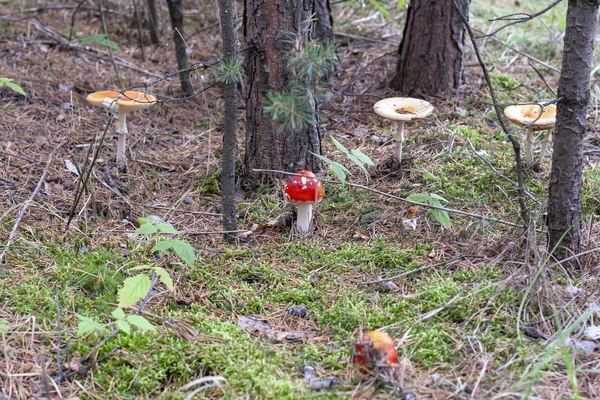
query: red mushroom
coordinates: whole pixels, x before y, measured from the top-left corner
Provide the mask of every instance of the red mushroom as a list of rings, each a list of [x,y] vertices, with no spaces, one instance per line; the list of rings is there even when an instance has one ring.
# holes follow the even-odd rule
[[[297,228],[299,233],[303,235],[309,231],[312,215],[312,205],[320,202],[324,194],[324,190],[321,183],[311,171],[305,170],[297,171],[297,175],[291,177],[287,184],[285,191],[286,200],[297,204]]]
[[[363,366],[359,369],[364,373],[368,373],[373,368],[380,367],[388,367],[393,364],[397,364],[397,351],[394,340],[384,331],[373,330],[365,333],[356,343],[353,357],[354,363]]]

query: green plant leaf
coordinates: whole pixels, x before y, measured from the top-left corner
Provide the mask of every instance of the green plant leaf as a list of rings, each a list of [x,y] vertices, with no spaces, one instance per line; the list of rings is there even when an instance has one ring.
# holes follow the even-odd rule
[[[449,201],[440,196],[434,193],[430,193],[431,198],[436,199],[442,201],[446,203]]]
[[[79,314],[76,314],[79,320],[78,327],[77,335],[80,336],[92,331],[96,331],[102,334],[105,330],[105,327],[101,324],[92,319]]]
[[[117,51],[121,51],[121,50],[117,43],[107,39],[106,34],[97,34],[81,39],[80,42],[83,46],[94,42],[111,49]]]
[[[126,279],[125,280],[122,287],[118,292],[119,307],[127,307],[136,304],[140,300],[144,298],[150,289],[151,284],[150,278],[144,274],[140,274]]]
[[[160,232],[167,234],[177,234],[178,232],[171,224],[167,223],[157,223],[156,226]]]
[[[112,311],[111,315],[116,319],[120,320],[124,319],[126,315],[122,308],[118,307],[116,309]]]
[[[345,170],[347,171],[345,167],[342,165],[336,162],[332,162],[330,165],[330,172],[341,182],[342,186],[345,185],[346,181],[346,175]]]
[[[179,258],[185,262],[185,263],[191,267],[195,266],[194,265],[195,257],[195,251],[193,247],[187,242],[182,240],[176,239],[172,239],[173,246],[172,244],[173,249]]]
[[[121,319],[120,319],[116,321],[116,325],[119,329],[125,333],[125,334],[130,335],[131,331],[130,323],[128,321]]]
[[[138,315],[129,315],[126,320],[130,323],[138,328],[143,331],[147,331],[156,332],[155,328],[147,319],[142,316]]]
[[[172,239],[165,239],[160,241],[150,250],[153,252],[159,251],[163,251],[173,247],[174,244]]]
[[[364,163],[357,158],[353,155],[351,154],[347,154],[348,158],[361,168],[365,173],[366,174],[368,174],[368,172],[364,166]]]
[[[371,160],[369,156],[361,152],[360,150],[356,149],[351,149],[351,154],[358,159],[363,163],[371,166],[375,165],[373,161]]]
[[[135,230],[136,235],[137,234],[146,235],[150,235],[156,233],[158,230],[157,226],[151,223],[145,223]]]
[[[5,335],[7,335],[8,331],[8,325],[7,321],[3,320],[1,320],[0,323],[0,332]]]
[[[157,275],[159,279],[159,281],[163,283],[169,290],[173,290],[174,286],[173,281],[168,272],[164,268],[160,267],[154,267],[153,269]]]
[[[416,193],[408,196],[407,199],[408,200],[421,203],[428,203],[428,201],[432,198],[426,193]]]
[[[15,92],[24,96],[26,96],[26,94],[22,87],[15,83],[13,83],[13,79],[2,77],[0,77],[0,87],[4,85],[5,85]]]
[[[331,139],[334,144],[338,149],[346,154],[349,154],[349,152],[346,147],[342,145],[339,141],[332,136],[331,135]]]
[[[436,209],[430,209],[429,211],[434,218],[439,223],[445,228],[449,228],[451,224],[450,223],[450,218],[448,212],[444,210]],[[430,199],[429,203],[434,206],[441,207],[443,206],[438,200],[434,199]]]

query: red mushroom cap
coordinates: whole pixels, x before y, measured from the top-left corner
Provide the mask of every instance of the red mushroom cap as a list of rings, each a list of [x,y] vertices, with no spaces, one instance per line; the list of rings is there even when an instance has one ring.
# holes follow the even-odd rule
[[[373,330],[365,333],[356,343],[353,357],[356,364],[366,367],[361,369],[362,373],[367,373],[371,368],[386,364],[390,365],[398,362],[397,355],[397,351],[394,340],[385,332]]]
[[[285,195],[288,200],[292,202],[303,203],[316,203],[320,202],[324,194],[324,190],[321,183],[311,171],[306,170],[302,170],[297,172],[300,176],[292,176],[288,182],[285,191]]]

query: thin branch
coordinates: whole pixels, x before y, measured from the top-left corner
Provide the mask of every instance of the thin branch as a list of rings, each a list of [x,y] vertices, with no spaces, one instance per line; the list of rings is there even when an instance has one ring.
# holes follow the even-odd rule
[[[505,42],[492,36],[488,38],[523,56],[544,66],[560,74],[561,70],[543,61],[517,49]],[[476,31],[482,33],[482,31],[475,28],[470,28]]]
[[[58,149],[68,142],[64,141],[55,146],[49,156],[43,171],[39,180],[34,190],[28,199],[26,200],[18,214],[8,239],[5,245],[5,249],[0,255],[0,263],[2,263],[14,239],[19,225],[27,209],[34,199],[41,188],[47,174],[49,167],[54,156]]]
[[[455,0],[453,0],[453,8],[463,23],[471,40],[474,51],[481,68],[493,101],[496,114],[502,129],[512,144],[516,162],[518,182],[518,199],[521,210],[521,217],[523,221],[523,227],[526,228],[529,220],[529,212],[525,200],[525,193],[523,172],[523,168],[520,143],[512,134],[504,121],[503,112],[499,105],[487,66],[483,60],[472,29],[467,19],[462,13]]]
[[[442,210],[449,213],[467,216],[478,219],[502,224],[515,227],[523,227],[522,225],[516,224],[508,221],[471,213],[439,206],[432,205],[409,200],[408,199],[397,196],[363,185],[346,182],[345,185],[369,191],[383,196],[389,198],[401,201],[426,208]],[[262,169],[253,169],[252,172],[257,172],[276,173],[291,176],[302,176],[297,174],[278,170]],[[318,178],[320,181],[340,185],[342,184],[337,181],[322,178]]]
[[[467,137],[467,140],[473,153],[488,165],[492,171],[506,181],[510,183],[518,188],[518,183],[509,178],[501,173],[492,165],[490,161],[477,152],[473,145],[471,141]],[[540,201],[535,197],[532,193],[525,189],[525,194],[532,200],[541,205]],[[541,112],[540,115],[541,117]]]
[[[450,265],[454,263],[458,260],[465,257],[461,255],[452,258],[451,260],[433,264],[423,266],[413,270],[409,271],[390,277],[382,279],[368,281],[360,283],[362,285],[369,285],[387,282],[408,276],[428,269],[435,268],[441,266],[446,266]]]
[[[490,22],[499,21],[512,21],[498,28],[490,33],[486,34],[476,37],[476,39],[487,37],[491,37],[500,31],[504,29],[513,25],[526,22],[531,20],[545,13],[553,8],[557,5],[563,1],[561,0],[555,0],[554,2],[542,10],[533,14],[521,13],[510,14],[505,16],[496,18],[489,20]]]
[[[548,83],[542,73],[530,62],[529,61],[529,66],[535,71],[538,76],[543,82],[547,88],[551,91],[552,95],[556,98],[557,96],[556,92],[553,89]]]

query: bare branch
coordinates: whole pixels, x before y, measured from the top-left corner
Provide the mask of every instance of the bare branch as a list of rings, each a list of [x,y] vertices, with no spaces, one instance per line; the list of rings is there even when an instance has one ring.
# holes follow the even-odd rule
[[[533,14],[521,13],[517,13],[511,14],[501,17],[496,18],[489,20],[490,22],[499,21],[512,21],[498,28],[490,33],[479,36],[474,39],[478,39],[493,36],[500,31],[510,26],[521,23],[529,21],[545,13],[559,4],[563,0],[555,0],[554,2],[542,10]]]

